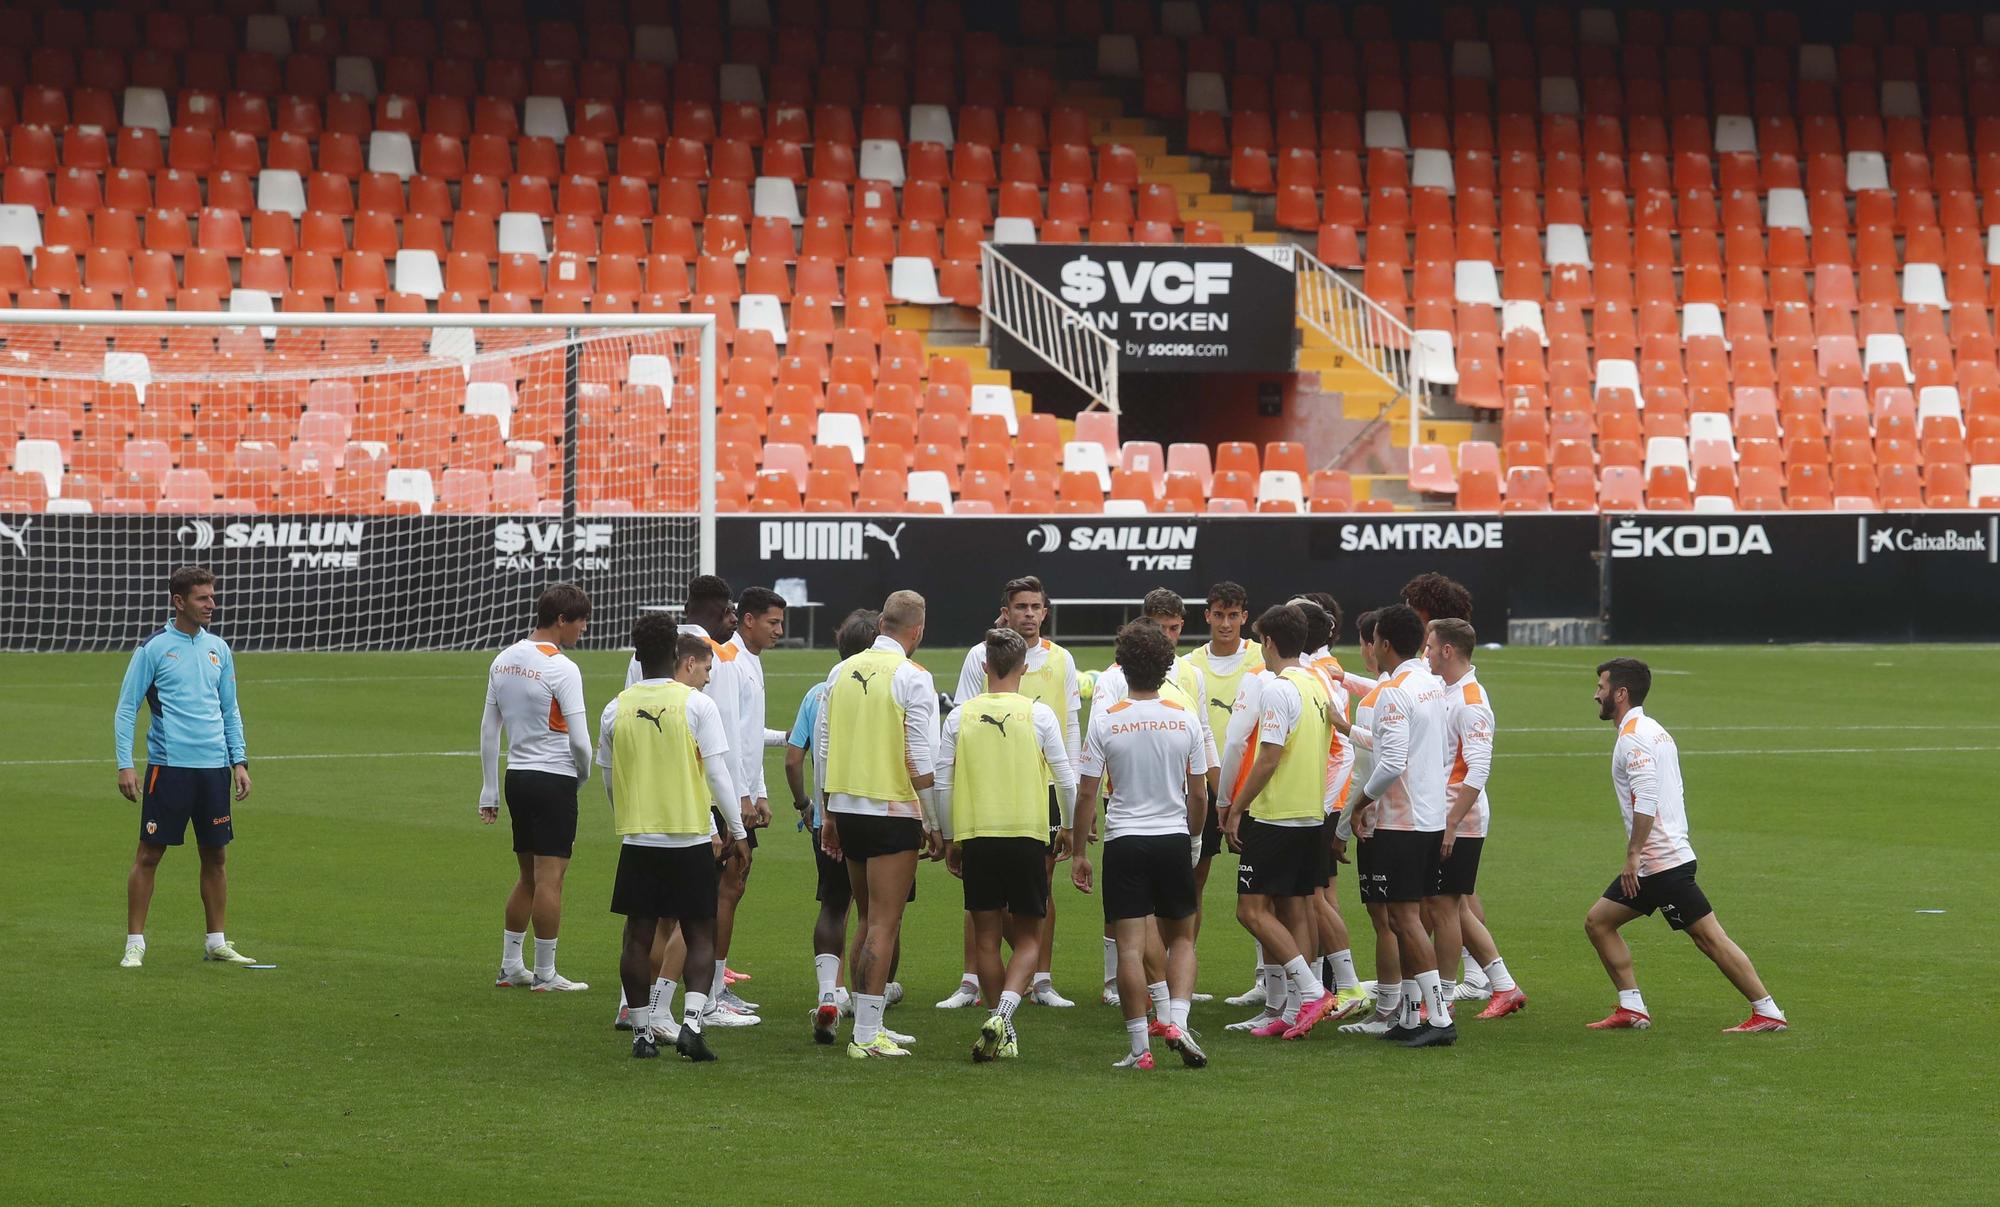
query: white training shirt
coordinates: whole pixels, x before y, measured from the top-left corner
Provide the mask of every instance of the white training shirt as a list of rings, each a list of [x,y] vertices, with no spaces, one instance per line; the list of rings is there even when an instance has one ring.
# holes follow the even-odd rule
[[[938,732],[938,696],[932,674],[907,656],[897,667],[891,683],[895,698],[904,711],[905,759],[913,778],[935,773],[935,744]],[[890,802],[846,793],[824,792],[826,812],[922,818],[924,811],[919,800]],[[831,695],[819,712],[814,735],[814,761],[817,768],[826,766],[831,708]],[[876,639],[871,649],[904,654],[903,645],[885,634]],[[845,660],[829,671],[826,681],[831,688]]]
[[[690,693],[686,706],[686,720],[695,743],[714,800],[729,802],[731,807],[725,810],[725,819],[730,821],[732,838],[745,837],[739,810],[734,807],[739,795],[729,773],[729,744],[715,703],[699,692]],[[716,831],[712,813],[707,830],[697,834],[640,833],[621,836],[624,845],[679,848],[707,844]],[[607,798],[611,792],[615,727],[619,703],[615,697],[601,713],[597,763],[604,771]],[[640,680],[647,684],[664,684],[670,680],[663,678]]]
[[[1050,768],[1057,793],[1063,828],[1068,828],[1074,816],[1077,776],[1064,745],[1063,727],[1053,710],[1041,701],[1032,701],[1031,716],[1042,758]],[[965,709],[956,708],[944,718],[935,770],[935,794],[938,825],[947,841],[955,838],[951,812],[957,742]]]
[[[757,717],[756,741],[746,744],[742,742],[744,701],[746,693],[744,668],[740,665],[741,647],[731,643],[715,644],[704,628],[698,625],[680,624],[678,634],[698,636],[710,641],[713,653],[710,680],[701,692],[716,705],[726,733],[730,735],[730,781],[740,796],[753,796],[749,787],[761,782],[763,736],[761,711]],[[625,686],[629,687],[644,679],[636,654],[628,663]]]
[[[1104,834],[1107,841],[1130,835],[1188,835],[1187,803],[1188,777],[1204,775],[1209,768],[1204,727],[1186,709],[1158,698],[1132,699],[1128,697],[1108,705],[1102,714],[1095,711],[1079,767],[1080,774],[1108,782],[1111,797],[1105,811]]]
[[[1444,703],[1446,726],[1445,752],[1448,786],[1463,783],[1478,791],[1475,803],[1460,821],[1456,838],[1485,838],[1489,832],[1490,804],[1486,787],[1491,768],[1495,722],[1489,693],[1476,679],[1476,667],[1469,667],[1465,675],[1445,688]]]
[[[584,729],[584,766],[579,770],[571,738],[571,724],[587,725],[581,671],[554,643],[522,639],[500,652],[490,665],[486,704],[497,708],[507,741],[507,767],[512,770],[531,770],[582,778],[588,771],[588,734]]]
[[[1090,714],[1090,728],[1094,727],[1113,705],[1129,697],[1130,693],[1129,683],[1121,667],[1115,663],[1097,674],[1093,692]],[[1197,666],[1195,672],[1201,695],[1196,700],[1196,722],[1202,735],[1207,768],[1215,769],[1220,767],[1219,746],[1208,720],[1208,710],[1205,703],[1207,684],[1205,673]],[[1173,669],[1165,682],[1178,683],[1183,661],[1177,656]]]
[[[1613,783],[1629,840],[1635,814],[1654,817],[1653,827],[1640,853],[1640,876],[1651,876],[1696,859],[1688,837],[1689,830],[1677,746],[1670,733],[1636,706],[1625,715],[1613,753],[1612,767]]]
[[[1081,743],[1078,719],[1082,701],[1074,656],[1069,658],[1064,687],[1065,707],[1062,718],[1064,743],[1072,765],[1077,760]],[[958,707],[988,690],[985,646],[983,642],[971,646],[964,659],[953,704]],[[1044,638],[1028,644],[1024,673],[1035,673],[1045,667],[1051,655],[1051,642]]]
[[[1341,810],[1344,806],[1353,775],[1355,759],[1354,743],[1336,729],[1332,733],[1326,776],[1325,809],[1329,813]],[[1339,662],[1326,645],[1302,657],[1302,664],[1319,675],[1329,694],[1330,707],[1344,718],[1348,714],[1350,699],[1347,682],[1350,677],[1342,671],[1336,672]]]
[[[726,645],[736,650],[733,662],[740,689],[738,728],[731,733],[731,748],[735,755],[732,768],[734,780],[740,792],[754,801],[768,798],[765,774],[764,748],[765,744],[766,694],[764,674],[760,656],[750,651],[739,630]]]
[[[1363,791],[1378,803],[1367,823],[1374,829],[1441,833],[1449,816],[1446,792],[1444,686],[1419,658],[1411,658],[1395,668],[1387,679],[1372,690],[1374,713],[1372,729],[1374,764]]]

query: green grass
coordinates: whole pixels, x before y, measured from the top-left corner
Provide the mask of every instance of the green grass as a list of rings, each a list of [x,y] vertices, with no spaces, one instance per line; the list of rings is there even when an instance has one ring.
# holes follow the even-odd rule
[[[230,934],[274,973],[203,965],[193,851],[171,851],[161,871],[143,972],[116,968],[136,809],[115,794],[109,730],[122,656],[0,656],[0,774],[10,860],[0,884],[0,936],[12,966],[0,1009],[0,1198],[17,1203],[669,1198],[743,1201],[1054,1200],[1237,1201],[1350,1189],[1377,1203],[1991,1201],[1982,1150],[1991,1137],[2000,862],[1993,838],[2000,660],[1990,646],[1658,650],[1652,710],[1679,738],[1704,886],[1796,1025],[1783,1036],[1722,1037],[1746,1008],[1718,973],[1657,918],[1630,928],[1641,982],[1658,1023],[1650,1033],[1586,1034],[1614,999],[1580,928],[1583,912],[1619,868],[1623,839],[1607,776],[1611,736],[1591,704],[1593,651],[1496,650],[1481,661],[1502,725],[1482,886],[1493,930],[1532,1007],[1503,1023],[1464,1022],[1455,1050],[1410,1053],[1324,1031],[1298,1045],[1223,1034],[1237,1010],[1196,1007],[1214,1062],[1202,1072],[1113,1073],[1124,1032],[1111,1009],[1023,1010],[1019,1062],[974,1068],[965,1056],[978,1016],[932,1010],[960,971],[958,884],[929,864],[904,932],[906,1001],[889,1020],[920,1039],[909,1061],[861,1064],[808,1041],[812,865],[804,837],[780,828],[761,847],[733,953],[768,1021],[713,1036],[720,1064],[635,1063],[612,1028],[617,922],[606,910],[616,850],[599,785],[591,783],[569,888],[561,967],[592,991],[553,998],[491,989],[502,899],[513,873],[506,828],[475,823],[481,655],[244,655],[239,661],[256,792],[236,813]],[[1231,917],[1232,863],[1223,858],[1210,885],[1200,984],[1221,996],[1247,984],[1251,945]],[[1057,985],[1093,1003],[1101,972],[1096,902],[1060,887]],[[784,724],[827,655],[789,652],[769,658],[772,724]],[[592,714],[618,685],[623,655],[584,654]],[[1369,928],[1342,879],[1359,964],[1369,967]]]

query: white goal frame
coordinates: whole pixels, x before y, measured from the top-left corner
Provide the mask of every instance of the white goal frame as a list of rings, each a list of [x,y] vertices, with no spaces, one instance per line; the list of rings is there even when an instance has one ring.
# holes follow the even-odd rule
[[[277,311],[169,311],[24,309],[0,311],[0,327],[225,328],[468,330],[517,329],[565,332],[573,341],[582,330],[698,330],[699,481],[697,573],[714,574],[716,554],[716,498],[715,494],[719,336],[717,316],[710,313],[614,314],[568,313],[503,314],[281,312]],[[576,406],[574,396],[565,403],[565,478],[568,485],[564,519],[574,520],[576,436]],[[33,374],[45,378],[102,378],[102,374],[44,371]],[[425,362],[411,362],[409,368],[425,368]]]

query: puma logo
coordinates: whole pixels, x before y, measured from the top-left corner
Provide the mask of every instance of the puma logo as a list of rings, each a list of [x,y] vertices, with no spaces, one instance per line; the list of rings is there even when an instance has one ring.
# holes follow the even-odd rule
[[[635,709],[635,714],[638,718],[649,721],[653,724],[657,732],[663,734],[662,723],[663,713],[649,712],[643,709]]]
[[[989,714],[982,714],[977,718],[982,722],[992,725],[999,729],[1003,739],[1006,735],[1005,728],[1008,718],[1002,717],[997,718]]]
[[[864,537],[880,540],[890,547],[893,557],[900,560],[899,540],[901,532],[907,527],[907,523],[899,523],[893,533],[886,531],[876,523],[870,522],[865,524],[863,531]]]
[[[868,675],[864,676],[857,670],[850,670],[850,677],[855,681],[861,685],[865,695],[867,694],[869,687],[870,680],[874,677],[877,672],[872,672]]]
[[[25,541],[25,533],[32,523],[32,518],[20,522],[17,528],[0,522],[0,540],[11,542],[21,557],[25,559],[29,554]]]
[[[1209,705],[1212,709],[1218,709],[1227,711],[1231,709],[1231,705],[1216,698],[1211,696],[1208,701]]]

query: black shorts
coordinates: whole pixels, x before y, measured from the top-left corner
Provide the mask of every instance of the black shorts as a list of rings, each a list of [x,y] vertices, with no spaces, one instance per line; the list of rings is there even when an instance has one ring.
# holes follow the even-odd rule
[[[1337,811],[1327,815],[1321,827],[1321,841],[1325,854],[1325,864],[1321,887],[1330,886],[1336,878],[1338,862],[1333,855],[1333,845],[1337,837],[1337,830],[1341,815]]]
[[[1478,872],[1484,838],[1476,837],[1460,837],[1455,840],[1450,856],[1442,858],[1439,865],[1434,895],[1467,895],[1475,892]]]
[[[568,859],[572,856],[578,818],[577,781],[574,777],[534,770],[510,770],[505,773],[504,792],[513,832],[514,850],[519,853]]]
[[[1212,859],[1223,847],[1223,839],[1220,823],[1220,813],[1212,794],[1210,794],[1202,834],[1201,859]]]
[[[717,832],[727,837],[729,832],[726,820],[718,808],[711,804],[711,812]],[[753,851],[758,847],[757,829],[750,826],[746,818],[744,823],[747,845]]]
[[[1327,856],[1320,825],[1283,826],[1247,817],[1239,825],[1239,840],[1243,847],[1238,873],[1238,895],[1291,896],[1310,896],[1322,883],[1320,865]]]
[[[821,844],[821,830],[811,826],[807,831],[812,843],[817,875],[816,901],[843,914],[852,902],[851,884],[844,861],[836,860],[827,855]]]
[[[1018,917],[1046,917],[1049,897],[1048,845],[1039,839],[1016,837],[969,838],[962,843],[963,903],[967,911],[1003,910]]]
[[[1048,846],[1052,855],[1057,847],[1059,834],[1063,828],[1059,796],[1055,787],[1051,785],[1048,790],[1050,832]]]
[[[1101,889],[1105,922],[1152,916],[1173,920],[1186,918],[1197,912],[1198,900],[1188,834],[1127,835],[1107,841],[1102,852]]]
[[[1638,879],[1639,891],[1636,897],[1626,897],[1619,879],[1614,879],[1604,892],[1603,897],[1643,915],[1651,915],[1657,910],[1661,912],[1673,930],[1685,930],[1714,911],[1696,880],[1696,861],[1690,861]]]
[[[162,846],[183,845],[187,825],[192,821],[198,846],[222,847],[233,839],[230,768],[183,768],[154,764],[145,768],[141,806],[140,842]]]
[[[1372,837],[1360,843],[1362,874],[1361,894],[1363,901],[1371,904],[1415,902],[1436,893],[1443,832],[1376,829]]]
[[[834,815],[844,859],[851,862],[864,862],[875,857],[918,851],[924,847],[923,823],[920,818],[842,812]]]
[[[710,920],[716,917],[719,877],[711,842],[685,847],[661,847],[621,844],[610,912],[630,917],[671,918],[686,922]]]

